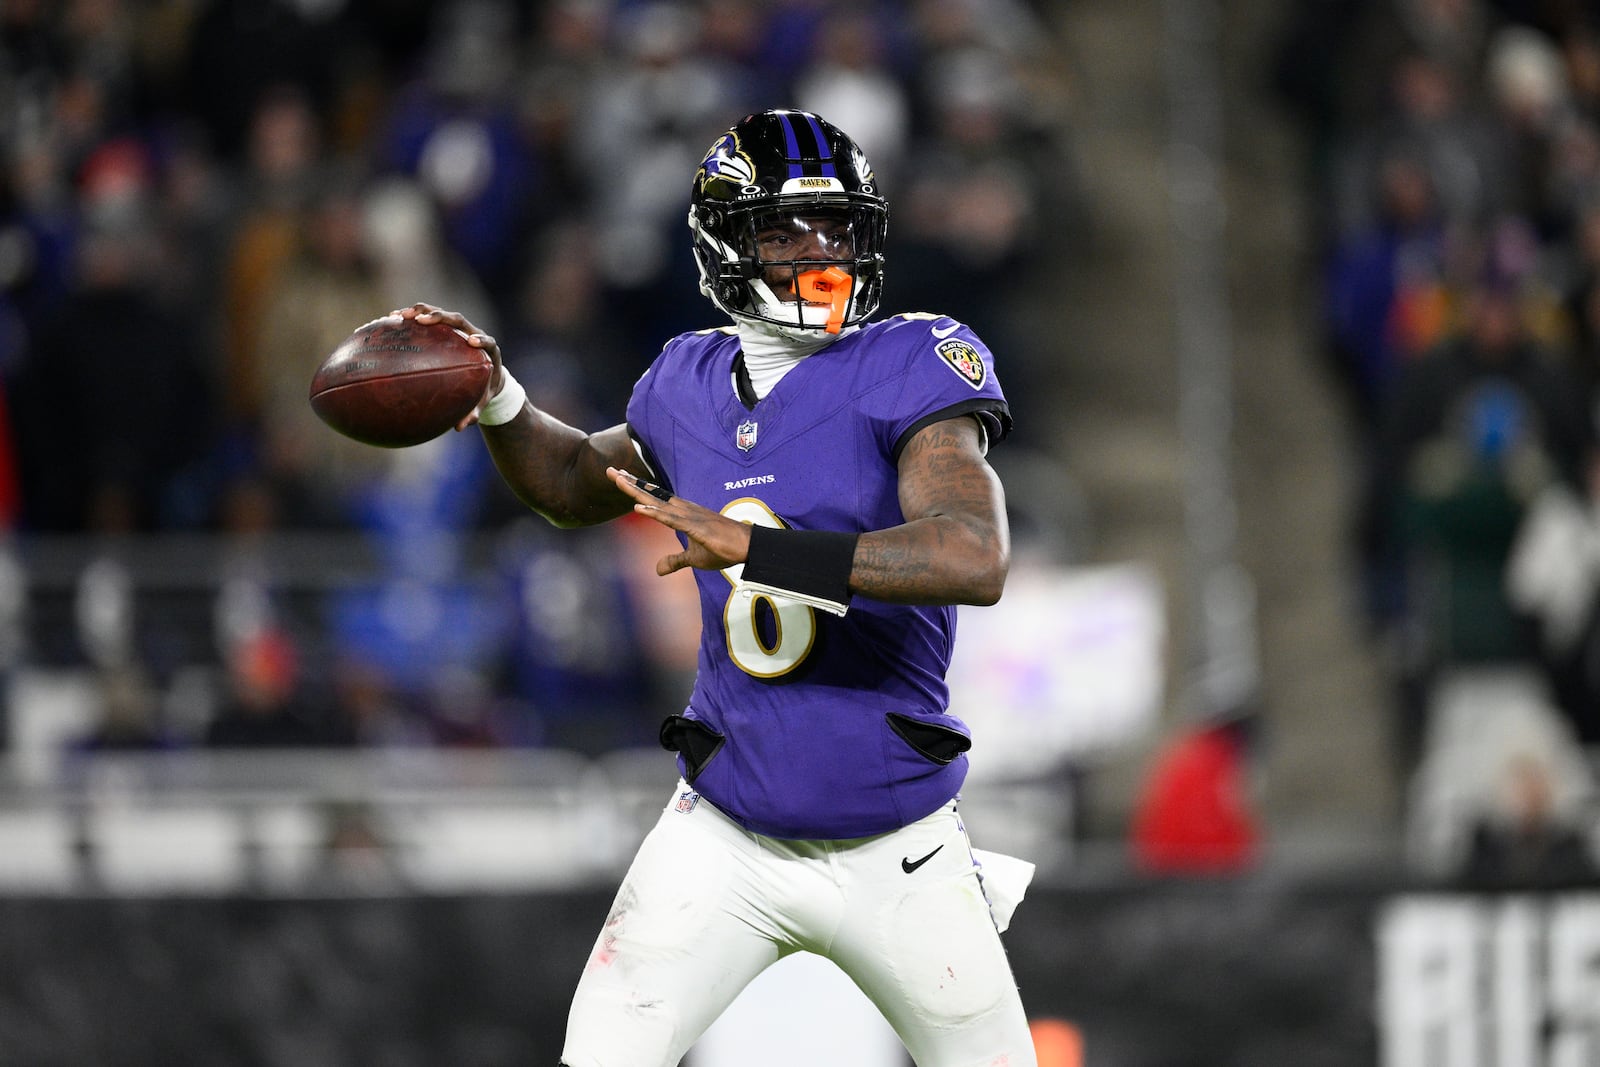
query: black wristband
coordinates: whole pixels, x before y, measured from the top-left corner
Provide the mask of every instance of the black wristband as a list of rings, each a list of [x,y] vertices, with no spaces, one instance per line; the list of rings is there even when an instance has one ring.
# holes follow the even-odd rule
[[[858,534],[832,531],[804,531],[753,525],[747,558],[742,573],[744,581],[797,593],[808,597],[844,604],[850,600],[848,585]]]

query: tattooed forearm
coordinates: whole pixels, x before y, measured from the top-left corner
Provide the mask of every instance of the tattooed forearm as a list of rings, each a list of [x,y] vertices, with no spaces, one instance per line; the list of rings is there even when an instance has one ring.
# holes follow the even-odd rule
[[[981,456],[977,426],[971,419],[959,418],[925,427],[905,448],[900,464],[900,503],[907,522],[890,529],[863,534],[857,545],[850,587],[862,595],[903,603],[993,603],[1000,597],[1009,561],[1009,538],[999,481]]]

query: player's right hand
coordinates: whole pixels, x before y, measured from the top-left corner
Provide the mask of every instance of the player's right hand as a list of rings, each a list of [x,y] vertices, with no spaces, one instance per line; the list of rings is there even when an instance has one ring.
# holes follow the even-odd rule
[[[485,393],[478,403],[454,428],[460,432],[478,421],[478,415],[484,404],[498,393],[505,383],[502,354],[495,339],[474,325],[462,314],[419,302],[409,307],[395,310],[393,314],[425,324],[442,322],[458,330],[467,336],[468,343],[487,352],[493,363],[493,370]]]
[[[686,568],[720,570],[747,560],[750,537],[750,525],[729,518],[693,502],[672,494],[628,471],[609,466],[605,473],[622,492],[635,502],[634,511],[686,536],[687,544],[683,551],[663,556],[657,563],[657,575],[665,576]]]

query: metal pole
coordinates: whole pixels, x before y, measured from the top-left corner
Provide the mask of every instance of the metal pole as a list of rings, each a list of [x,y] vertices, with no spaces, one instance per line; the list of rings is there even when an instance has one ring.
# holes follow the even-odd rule
[[[1231,473],[1233,333],[1228,289],[1226,243],[1227,204],[1223,182],[1223,95],[1219,4],[1214,0],[1165,0],[1166,67],[1169,114],[1167,163],[1174,255],[1174,304],[1179,392],[1178,404],[1190,641],[1189,662],[1180,665],[1185,711],[1196,717],[1227,715],[1252,701],[1259,686],[1254,581],[1236,559],[1237,511]]]

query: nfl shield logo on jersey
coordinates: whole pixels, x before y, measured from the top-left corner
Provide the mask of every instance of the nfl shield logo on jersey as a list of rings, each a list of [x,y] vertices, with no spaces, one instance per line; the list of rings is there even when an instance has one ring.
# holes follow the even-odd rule
[[[738,425],[736,432],[736,445],[743,451],[748,451],[754,447],[757,441],[758,425],[754,420],[748,420]]]
[[[692,812],[696,806],[700,798],[698,793],[689,791],[680,794],[675,806],[676,812],[686,814]]]

